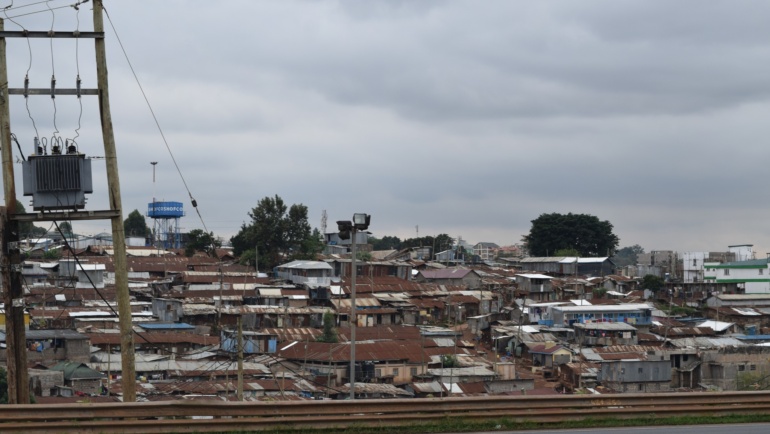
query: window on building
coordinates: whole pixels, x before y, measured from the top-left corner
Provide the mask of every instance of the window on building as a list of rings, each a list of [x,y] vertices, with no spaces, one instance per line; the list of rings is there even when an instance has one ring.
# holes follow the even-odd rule
[[[375,377],[381,377],[382,375],[381,369],[375,369]]]
[[[410,367],[410,372],[411,376],[416,376],[418,373],[418,369],[416,367],[412,367],[411,369]]]
[[[697,259],[693,259],[693,264],[691,265],[696,266],[697,266]]]
[[[764,273],[763,274],[764,270],[763,269],[759,269],[758,272],[759,275],[763,275]]]
[[[393,372],[392,370],[394,376],[398,376],[399,374],[399,369],[397,368],[393,368]]]
[[[643,384],[638,384],[638,391],[643,391]]]
[[[750,369],[751,371],[755,371],[756,369],[756,365],[752,364],[751,366],[750,364]]]
[[[641,367],[638,368],[638,373],[641,374],[643,374],[643,368]]]
[[[724,269],[724,274],[725,276],[729,276],[730,275],[729,271],[731,270],[727,269]]]
[[[738,367],[738,371],[745,371],[745,365],[739,365]]]

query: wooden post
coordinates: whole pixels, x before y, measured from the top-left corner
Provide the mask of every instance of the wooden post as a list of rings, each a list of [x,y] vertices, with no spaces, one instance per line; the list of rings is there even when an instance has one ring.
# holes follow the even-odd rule
[[[350,386],[349,397],[350,401],[355,399],[356,347],[356,328],[357,324],[356,301],[356,280],[357,274],[356,253],[356,242],[357,230],[354,224],[351,230],[351,260],[351,299],[350,332],[350,360],[349,373],[350,379],[349,384]]]
[[[237,401],[243,401],[244,388],[243,367],[243,335],[242,320],[242,316],[238,316],[238,338],[237,342],[238,348],[238,366],[237,389]]]
[[[125,236],[122,218],[122,207],[116,149],[109,102],[108,78],[105,42],[103,38],[95,38],[95,44],[99,106],[104,146],[109,196],[110,209],[118,211],[117,216],[111,218],[114,254],[116,296],[118,304],[119,324],[121,340],[122,381],[123,402],[136,402],[136,382],[133,330],[128,283]],[[93,9],[94,25],[94,32],[104,32],[103,10],[102,0],[95,0]]]
[[[19,237],[19,223],[8,218],[16,212],[16,198],[13,163],[10,121],[10,115],[6,55],[6,38],[0,38],[0,142],[1,146],[5,207],[0,220],[2,247],[0,254],[0,270],[2,274],[3,298],[6,320],[7,369],[8,399],[10,404],[29,404],[29,397],[24,316],[24,300],[20,274],[21,258],[18,245]],[[0,31],[4,31],[4,21],[0,18]]]

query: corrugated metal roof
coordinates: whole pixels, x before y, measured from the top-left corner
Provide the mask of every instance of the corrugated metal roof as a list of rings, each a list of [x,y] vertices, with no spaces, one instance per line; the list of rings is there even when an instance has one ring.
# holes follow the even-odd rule
[[[549,279],[553,279],[553,277],[551,276],[546,275],[542,274],[517,274],[514,276],[520,276],[529,279],[544,279],[548,280]]]
[[[196,327],[189,324],[183,323],[145,323],[140,325],[143,329],[152,330],[194,330]]]
[[[356,361],[374,361],[405,360],[415,363],[421,362],[429,358],[421,346],[420,342],[402,341],[385,341],[377,342],[364,341],[356,343]],[[285,346],[278,351],[278,355],[288,360],[302,361],[306,360],[321,363],[350,361],[350,347],[348,343],[331,344],[315,342],[296,342]]]
[[[734,325],[734,323],[730,323],[711,320],[709,320],[698,324],[697,327],[709,327],[717,332],[721,332],[725,331]]]
[[[669,341],[675,346],[679,348],[695,347],[696,348],[721,348],[731,346],[745,346],[747,344],[737,339],[729,337],[692,337],[690,338],[673,339]]]
[[[378,307],[382,306],[377,298],[372,297],[370,298],[356,298],[356,306],[357,310],[363,308]],[[351,305],[351,299],[333,299],[332,302],[338,309],[350,309]]]
[[[428,279],[461,279],[471,273],[476,271],[470,269],[456,268],[446,268],[448,269],[432,270],[421,270],[420,273],[423,276]]]
[[[716,296],[719,299],[727,301],[733,301],[756,300],[770,300],[770,294],[720,294]]]
[[[297,260],[289,263],[280,265],[275,268],[282,269],[316,269],[333,270],[333,267],[327,263],[322,261],[315,261]]]
[[[621,312],[637,310],[644,310],[653,309],[650,305],[638,303],[632,304],[627,304],[600,305],[582,306],[557,306],[553,308],[566,312]]]
[[[597,323],[577,323],[573,324],[573,327],[588,330],[616,331],[633,331],[637,330],[636,327],[626,323],[614,322],[599,322]]]
[[[83,340],[88,339],[88,336],[69,329],[51,329],[47,330],[26,330],[26,339],[31,340],[59,339],[78,340]]]
[[[429,383],[411,383],[410,387],[419,393],[434,394],[440,394],[446,391],[440,383],[434,381]]]

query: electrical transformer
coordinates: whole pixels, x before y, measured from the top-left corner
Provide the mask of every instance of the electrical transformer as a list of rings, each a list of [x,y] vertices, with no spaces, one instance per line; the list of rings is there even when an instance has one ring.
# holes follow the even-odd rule
[[[32,206],[34,211],[59,210],[76,210],[85,208],[85,194],[93,193],[91,165],[91,160],[78,152],[75,146],[68,144],[64,147],[67,153],[62,153],[61,146],[53,146],[51,154],[47,155],[44,148],[36,142],[36,153],[29,156],[22,164],[24,196],[32,196]]]

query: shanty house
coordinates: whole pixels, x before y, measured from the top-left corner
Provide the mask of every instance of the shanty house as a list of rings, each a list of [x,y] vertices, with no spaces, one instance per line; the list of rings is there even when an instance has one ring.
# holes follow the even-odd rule
[[[528,346],[528,352],[532,357],[532,362],[534,366],[541,366],[547,368],[553,368],[566,363],[570,363],[572,359],[572,355],[571,351],[563,347],[552,342],[547,342],[544,344],[539,344]]]
[[[277,278],[290,281],[296,285],[301,285],[309,288],[316,287],[330,287],[333,268],[328,263],[320,261],[309,261],[297,260],[286,264],[280,265],[275,268],[275,274]]]
[[[51,370],[63,372],[65,385],[74,389],[74,390],[89,394],[100,394],[102,390],[101,380],[108,376],[90,368],[84,363],[63,361],[50,368]]]
[[[516,274],[516,281],[518,285],[518,292],[522,294],[529,299],[539,302],[551,301],[554,297],[553,289],[551,285],[551,281],[552,277],[544,274]]]
[[[618,393],[661,392],[666,392],[670,390],[670,386],[672,374],[671,363],[667,355],[653,352],[653,354],[646,353],[633,357],[626,353],[622,355],[622,359],[615,357],[612,353],[600,355],[608,357],[601,361],[597,380],[604,386]]]
[[[415,281],[420,282],[431,282],[439,285],[464,286],[469,289],[476,289],[480,287],[482,282],[481,276],[475,270],[460,268],[447,268],[436,270],[420,270],[415,277]]]

